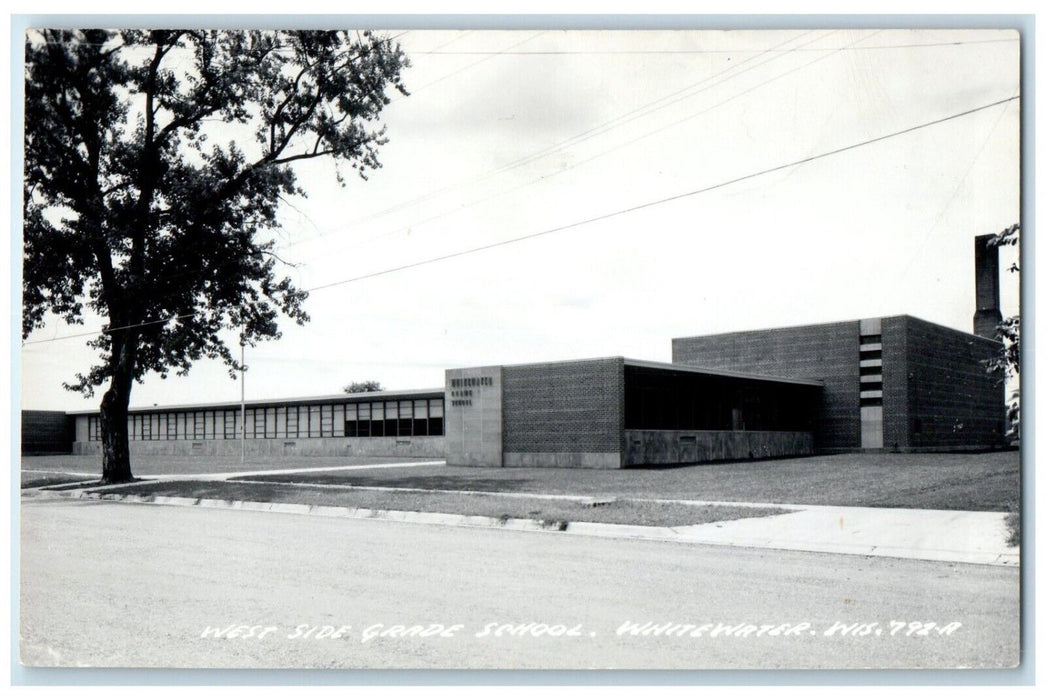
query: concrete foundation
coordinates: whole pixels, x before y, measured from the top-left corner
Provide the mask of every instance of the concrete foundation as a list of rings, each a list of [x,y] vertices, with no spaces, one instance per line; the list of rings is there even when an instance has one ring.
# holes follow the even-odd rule
[[[442,459],[445,451],[445,441],[443,436],[412,437],[323,438],[273,439],[252,439],[245,441],[247,455],[283,456],[358,456],[420,458]],[[130,441],[129,446],[131,455],[178,455],[231,456],[240,455],[241,445],[240,440],[224,439],[223,440],[175,441]],[[73,453],[82,455],[101,454],[101,443],[97,441],[73,443]]]

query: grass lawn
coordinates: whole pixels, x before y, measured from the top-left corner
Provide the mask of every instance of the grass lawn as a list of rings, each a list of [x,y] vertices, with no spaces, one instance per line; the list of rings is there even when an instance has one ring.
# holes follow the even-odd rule
[[[351,507],[372,509],[447,513],[509,518],[535,519],[553,522],[574,521],[672,527],[779,514],[789,511],[776,508],[748,508],[737,506],[691,506],[680,504],[663,504],[622,500],[596,506],[566,500],[490,495],[474,495],[408,492],[389,492],[292,486],[274,483],[172,481],[168,482],[146,482],[102,491],[108,493],[168,496]]]
[[[1002,511],[1015,510],[1020,491],[1020,455],[1015,451],[972,454],[850,454],[745,462],[718,463],[678,467],[617,470],[472,468],[440,465],[287,475],[263,475],[250,478],[278,482],[597,496],[859,506]],[[180,474],[393,463],[420,459],[331,457],[254,457],[241,466],[239,459],[196,456],[135,456],[135,474]],[[96,473],[100,476],[99,456],[50,456],[22,458],[23,469]],[[23,472],[23,480],[47,478],[47,474]],[[69,476],[66,481],[79,481],[87,477]]]
[[[483,468],[436,466],[250,477],[261,481],[457,490],[495,491],[642,498],[683,499],[769,503],[1001,511],[1010,510],[1019,500],[1020,459],[1017,451],[970,454],[851,454],[746,462],[717,463],[670,468],[614,470]]]
[[[91,478],[72,474],[57,472],[46,474],[40,473],[22,472],[21,477],[21,488],[37,488],[47,486],[53,486],[63,484],[82,483],[93,480]]]

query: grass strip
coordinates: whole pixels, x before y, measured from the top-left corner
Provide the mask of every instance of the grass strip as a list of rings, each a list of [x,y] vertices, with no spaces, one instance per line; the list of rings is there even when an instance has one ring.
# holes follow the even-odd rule
[[[740,506],[706,506],[653,503],[620,499],[599,506],[570,500],[466,494],[411,492],[382,492],[347,489],[336,490],[263,483],[171,481],[167,482],[146,482],[97,492],[107,493],[287,503],[387,510],[431,512],[504,518],[518,518],[551,521],[584,522],[673,527],[781,514],[791,511],[778,508],[755,508]]]
[[[64,473],[58,473],[42,475],[31,475],[23,473],[21,477],[21,489],[55,486],[62,486],[67,485],[72,487],[92,482],[92,478],[83,476]],[[94,478],[93,480],[96,484],[99,478]]]

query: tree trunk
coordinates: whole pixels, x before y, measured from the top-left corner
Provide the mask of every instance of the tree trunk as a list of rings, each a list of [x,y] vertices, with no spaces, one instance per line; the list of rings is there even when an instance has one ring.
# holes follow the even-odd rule
[[[100,409],[100,425],[103,455],[102,466],[102,483],[124,483],[133,480],[130,463],[128,421],[128,410],[136,360],[137,348],[137,334],[133,331],[129,331],[124,338],[113,338],[112,357],[112,375],[109,388],[103,396]]]

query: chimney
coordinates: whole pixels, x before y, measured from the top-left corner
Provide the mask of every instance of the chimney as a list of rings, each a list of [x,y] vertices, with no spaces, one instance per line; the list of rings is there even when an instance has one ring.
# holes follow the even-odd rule
[[[996,339],[997,333],[997,326],[1002,320],[1000,309],[999,274],[999,263],[998,248],[988,244],[995,235],[987,234],[975,237],[975,264],[976,310],[974,317],[974,334],[987,338]]]

